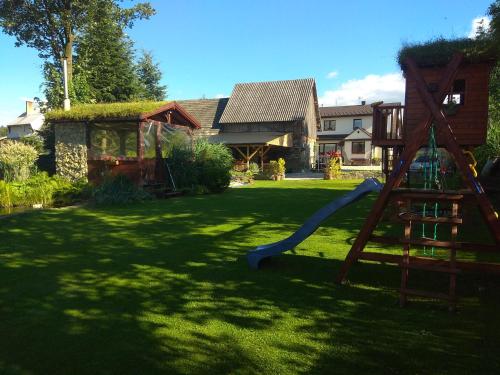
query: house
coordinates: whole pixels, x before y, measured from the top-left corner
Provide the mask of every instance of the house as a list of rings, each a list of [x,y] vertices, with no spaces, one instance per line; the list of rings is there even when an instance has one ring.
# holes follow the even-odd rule
[[[19,138],[30,135],[39,130],[42,126],[44,122],[44,115],[40,112],[39,108],[35,108],[33,101],[26,101],[26,109],[24,113],[23,113],[15,119],[5,125],[8,129],[7,139],[14,139]]]
[[[235,157],[248,166],[251,161],[258,163],[262,169],[269,160],[285,158],[288,171],[310,169],[314,163],[314,154],[316,139],[316,130],[320,123],[316,86],[314,79],[302,79],[236,84],[230,97],[227,102],[217,125],[219,132],[208,137],[211,142],[223,143],[232,149]]]
[[[322,168],[324,165],[329,152],[340,151],[342,154],[344,164],[351,165],[367,165],[371,164],[374,158],[380,158],[380,149],[371,147],[373,107],[363,102],[359,105],[320,107],[321,124],[318,130],[316,161],[317,168]]]

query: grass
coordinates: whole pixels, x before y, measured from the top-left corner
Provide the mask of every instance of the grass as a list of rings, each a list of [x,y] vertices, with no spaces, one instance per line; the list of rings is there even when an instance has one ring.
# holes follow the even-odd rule
[[[398,53],[397,59],[399,64],[404,71],[405,67],[405,59],[409,57],[413,58],[417,65],[424,67],[439,66],[446,65],[450,60],[453,54],[457,52],[463,53],[466,61],[474,63],[481,62],[494,62],[496,59],[496,53],[490,40],[480,38],[476,39],[464,38],[451,39],[438,38],[427,41],[428,42],[404,44]]]
[[[89,104],[80,104],[73,106],[70,111],[65,111],[61,109],[52,110],[46,114],[46,121],[68,120],[81,121],[83,120],[88,121],[99,119],[114,119],[119,118],[134,119],[138,119],[141,115],[155,110],[166,104],[167,102],[140,101],[140,102],[109,103]]]
[[[178,198],[144,203],[121,208],[82,208],[36,212],[14,216],[2,221],[3,239],[0,246],[0,374],[261,374],[377,373],[442,374],[496,373],[500,367],[500,305],[499,280],[482,275],[459,278],[459,293],[463,296],[458,314],[449,314],[441,303],[418,301],[401,310],[396,303],[400,273],[396,267],[367,263],[356,265],[350,273],[350,286],[336,286],[333,280],[374,199],[370,196],[339,212],[293,252],[275,259],[259,271],[249,270],[244,253],[257,245],[279,240],[297,228],[315,210],[355,186],[355,181],[317,181],[283,182],[260,181],[247,188],[232,189],[224,194]]]

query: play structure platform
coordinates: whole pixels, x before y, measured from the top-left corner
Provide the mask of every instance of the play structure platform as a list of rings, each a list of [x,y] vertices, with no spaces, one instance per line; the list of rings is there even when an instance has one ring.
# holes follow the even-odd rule
[[[255,249],[248,252],[247,257],[250,268],[257,269],[261,261],[267,258],[279,255],[286,251],[293,249],[316,231],[323,222],[341,208],[358,200],[371,192],[381,192],[383,185],[377,179],[371,178],[361,183],[354,189],[341,197],[334,200],[316,212],[294,233],[286,239],[270,244],[260,246]]]

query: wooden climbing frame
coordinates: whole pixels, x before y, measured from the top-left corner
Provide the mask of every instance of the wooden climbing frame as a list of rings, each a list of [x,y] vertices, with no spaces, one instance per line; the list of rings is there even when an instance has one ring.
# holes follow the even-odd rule
[[[445,299],[450,301],[450,308],[454,308],[456,300],[455,296],[456,276],[460,270],[492,271],[500,273],[500,265],[469,262],[460,262],[456,260],[456,250],[500,251],[500,221],[481,185],[471,169],[468,161],[456,139],[447,117],[441,110],[441,105],[452,85],[463,58],[462,54],[455,54],[445,69],[436,89],[430,90],[415,62],[409,57],[405,62],[407,68],[406,75],[414,80],[420,97],[425,104],[427,112],[426,118],[413,129],[411,135],[404,144],[404,148],[398,159],[394,163],[392,172],[385,184],[361,230],[345,259],[337,278],[337,283],[343,283],[352,264],[360,259],[381,261],[398,264],[402,269],[401,292],[400,304],[405,305],[408,295]],[[400,188],[401,183],[419,149],[426,143],[430,129],[433,122],[442,145],[454,158],[459,170],[462,174],[467,190],[462,192],[436,190],[417,192],[411,189]],[[404,238],[375,237],[373,232],[380,220],[385,209],[391,200],[398,197],[404,199],[408,212],[411,212],[411,204],[415,200],[452,201],[451,217],[430,218],[402,217],[405,223]],[[464,246],[455,240],[460,222],[459,209],[464,196],[475,201],[488,228],[495,242],[495,245],[477,244],[469,244]],[[408,273],[410,268],[450,273],[450,289],[448,295],[407,289]],[[420,220],[447,223],[451,225],[451,241],[438,241],[427,239],[411,239],[412,223]],[[449,260],[445,262],[436,259],[410,256],[411,245],[424,245],[442,247],[450,249]],[[368,241],[403,245],[403,255],[368,253],[363,251]]]

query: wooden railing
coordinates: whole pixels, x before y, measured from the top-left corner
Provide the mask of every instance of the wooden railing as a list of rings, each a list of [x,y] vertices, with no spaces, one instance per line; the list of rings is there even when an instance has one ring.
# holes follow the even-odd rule
[[[373,112],[373,128],[372,141],[375,146],[384,146],[403,145],[403,130],[404,106],[401,105],[385,104],[374,105]]]

